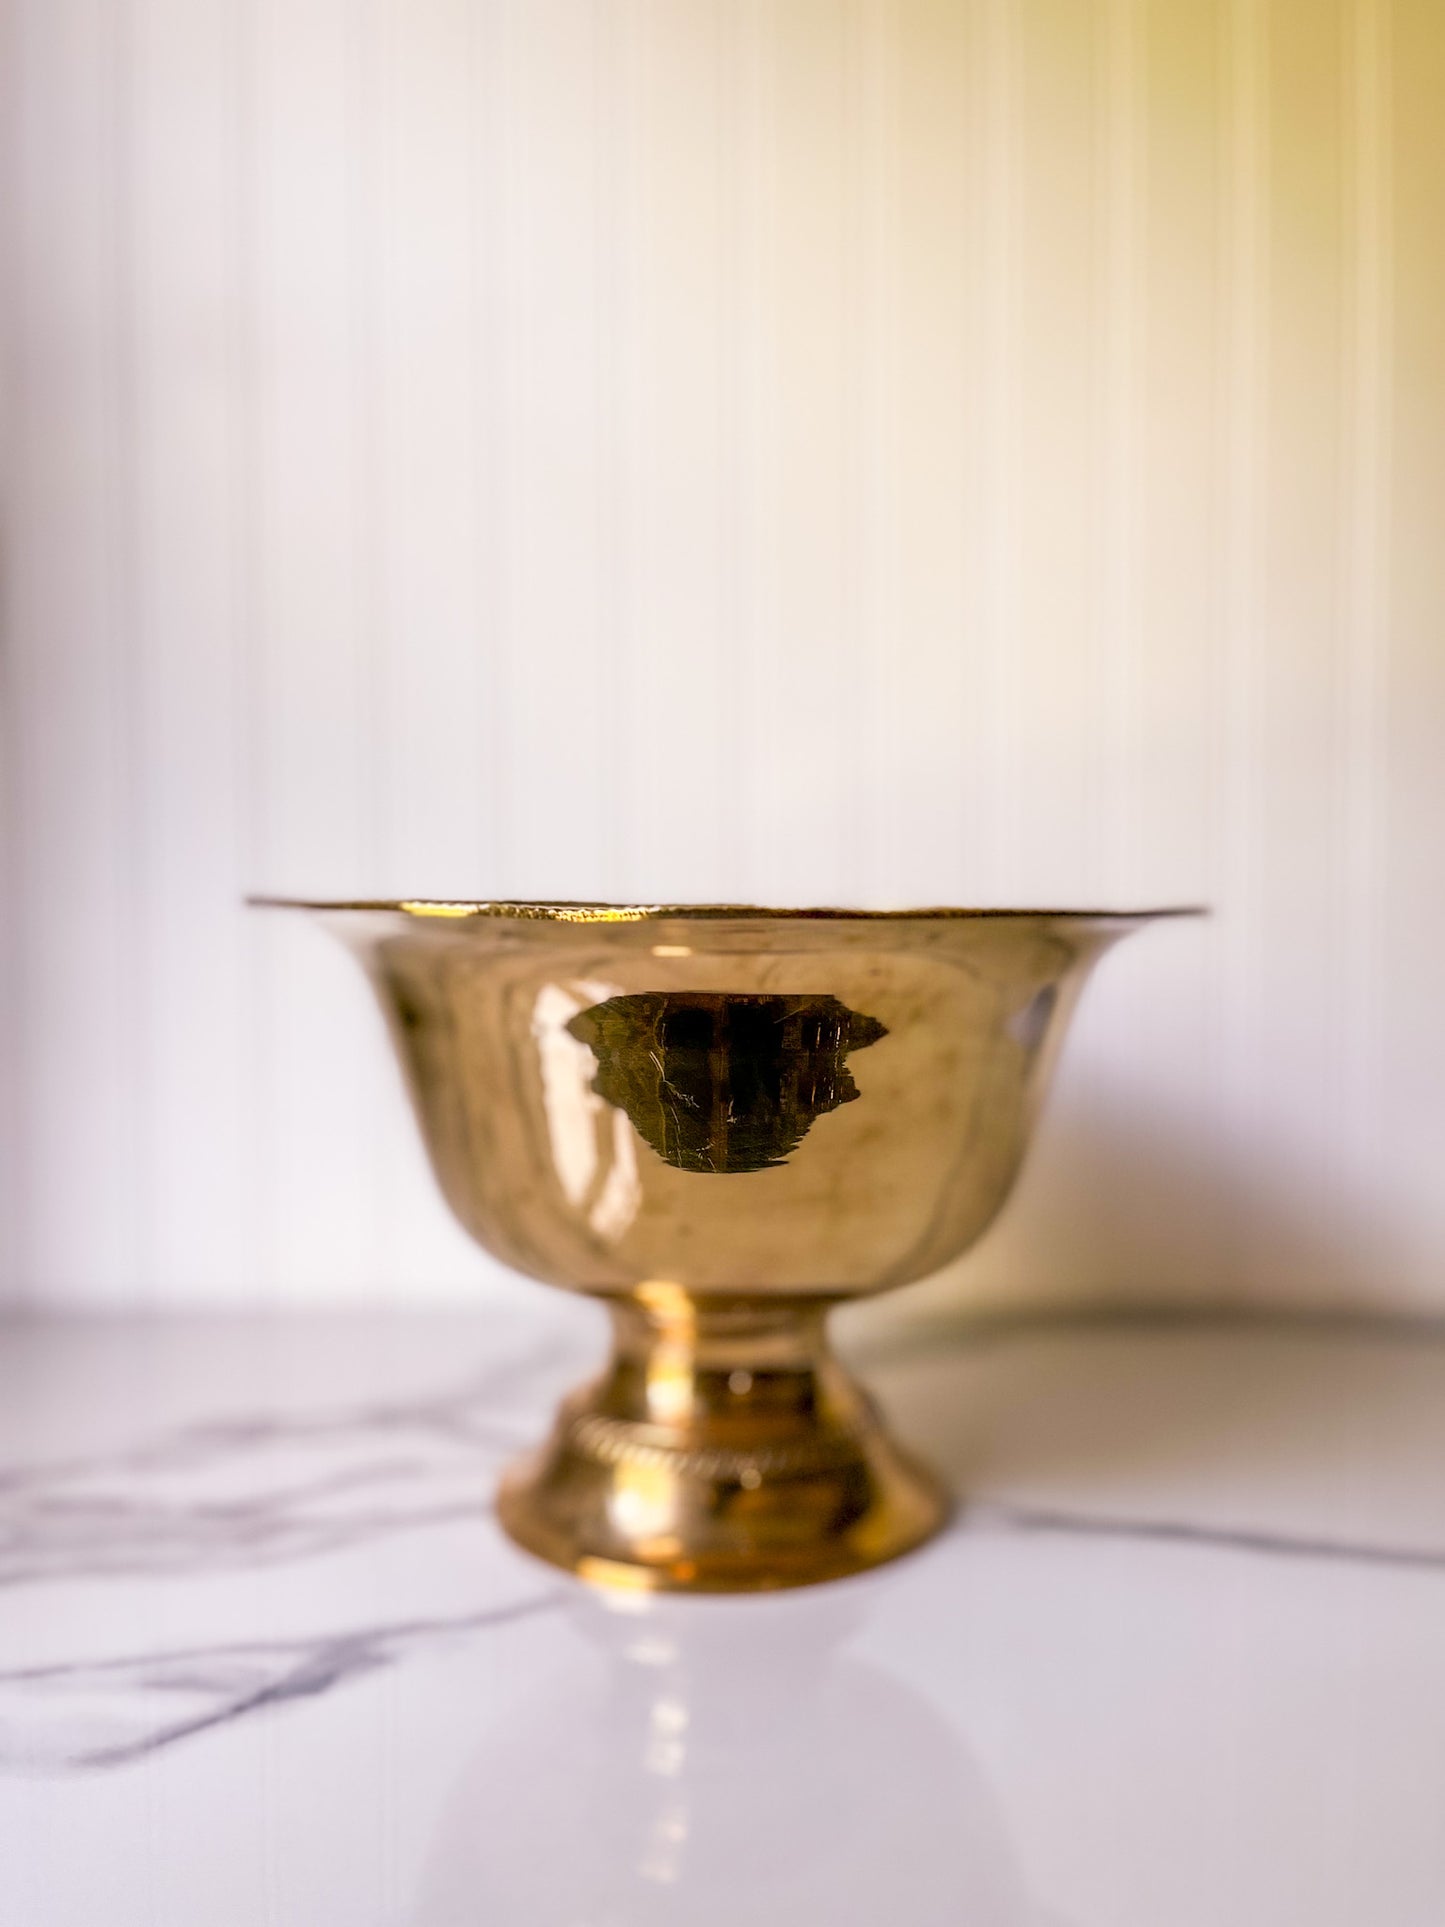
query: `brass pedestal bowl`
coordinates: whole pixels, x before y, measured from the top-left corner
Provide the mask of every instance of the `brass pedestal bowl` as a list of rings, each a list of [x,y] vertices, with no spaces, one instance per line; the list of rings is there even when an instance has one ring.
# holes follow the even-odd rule
[[[913,1548],[939,1528],[950,1503],[937,1481],[889,1438],[869,1400],[829,1352],[825,1328],[831,1306],[928,1276],[964,1251],[996,1214],[1015,1178],[1054,1053],[1085,975],[1108,944],[1155,915],[942,910],[890,913],[761,910],[749,907],[403,902],[287,905],[317,913],[361,959],[387,1016],[438,1180],[456,1216],[486,1249],[523,1274],[605,1300],[614,1318],[614,1352],[602,1376],[565,1400],[549,1440],[504,1479],[499,1513],[512,1538],[543,1558],[594,1581],[677,1590],[742,1591],[802,1584],[864,1570]]]

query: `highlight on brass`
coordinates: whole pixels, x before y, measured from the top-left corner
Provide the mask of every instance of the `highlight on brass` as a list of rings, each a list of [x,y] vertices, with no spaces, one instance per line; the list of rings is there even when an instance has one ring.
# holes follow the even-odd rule
[[[387,1017],[439,1185],[459,1219],[485,1249],[528,1276],[603,1299],[613,1313],[613,1353],[601,1376],[566,1399],[549,1440],[504,1479],[499,1515],[516,1541],[553,1563],[602,1583],[687,1590],[753,1590],[859,1572],[910,1549],[939,1528],[950,1502],[934,1478],[888,1436],[870,1402],[829,1351],[825,1327],[831,1305],[926,1277],[966,1250],[994,1217],[1012,1186],[1076,995],[1104,948],[1161,912],[768,910],[752,907],[406,902],[289,905],[318,913],[361,960]]]

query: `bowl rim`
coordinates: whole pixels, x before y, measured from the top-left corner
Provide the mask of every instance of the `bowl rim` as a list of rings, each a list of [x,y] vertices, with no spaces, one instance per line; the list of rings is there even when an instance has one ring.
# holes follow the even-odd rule
[[[1190,904],[1126,910],[1108,909],[957,906],[934,906],[880,910],[834,906],[802,907],[717,903],[630,903],[427,898],[385,899],[321,899],[252,893],[244,899],[248,907],[297,910],[326,914],[362,913],[403,915],[417,920],[549,922],[567,925],[611,925],[682,921],[749,921],[868,922],[991,920],[1031,920],[1135,923],[1209,915],[1207,906]]]

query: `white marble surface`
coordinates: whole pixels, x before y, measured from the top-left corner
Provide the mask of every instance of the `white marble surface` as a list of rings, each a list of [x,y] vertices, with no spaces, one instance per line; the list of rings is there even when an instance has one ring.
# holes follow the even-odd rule
[[[1445,1918],[1445,1345],[1427,1335],[1351,1326],[1074,1326],[885,1342],[855,1331],[854,1352],[902,1427],[971,1495],[954,1528],[926,1552],[870,1579],[767,1600],[605,1604],[509,1548],[488,1512],[492,1476],[601,1342],[591,1310],[519,1292],[516,1309],[454,1317],[11,1326],[0,1335],[0,1919],[17,1927],[619,1927],[632,1923],[958,1923],[996,1927],[1433,1927]]]

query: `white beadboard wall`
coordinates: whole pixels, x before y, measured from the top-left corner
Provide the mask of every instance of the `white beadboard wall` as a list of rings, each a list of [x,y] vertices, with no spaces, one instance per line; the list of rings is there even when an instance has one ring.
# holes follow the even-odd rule
[[[1084,1006],[1034,1162],[1002,1226],[941,1290],[989,1302],[1250,1301],[1445,1312],[1445,266],[1445,8],[1417,0],[2,0],[3,308],[4,1301],[21,1310],[460,1301],[497,1282],[436,1201],[358,972],[312,928],[240,909],[244,891],[901,902],[1210,902],[1214,920],[1137,937],[1107,962]]]

